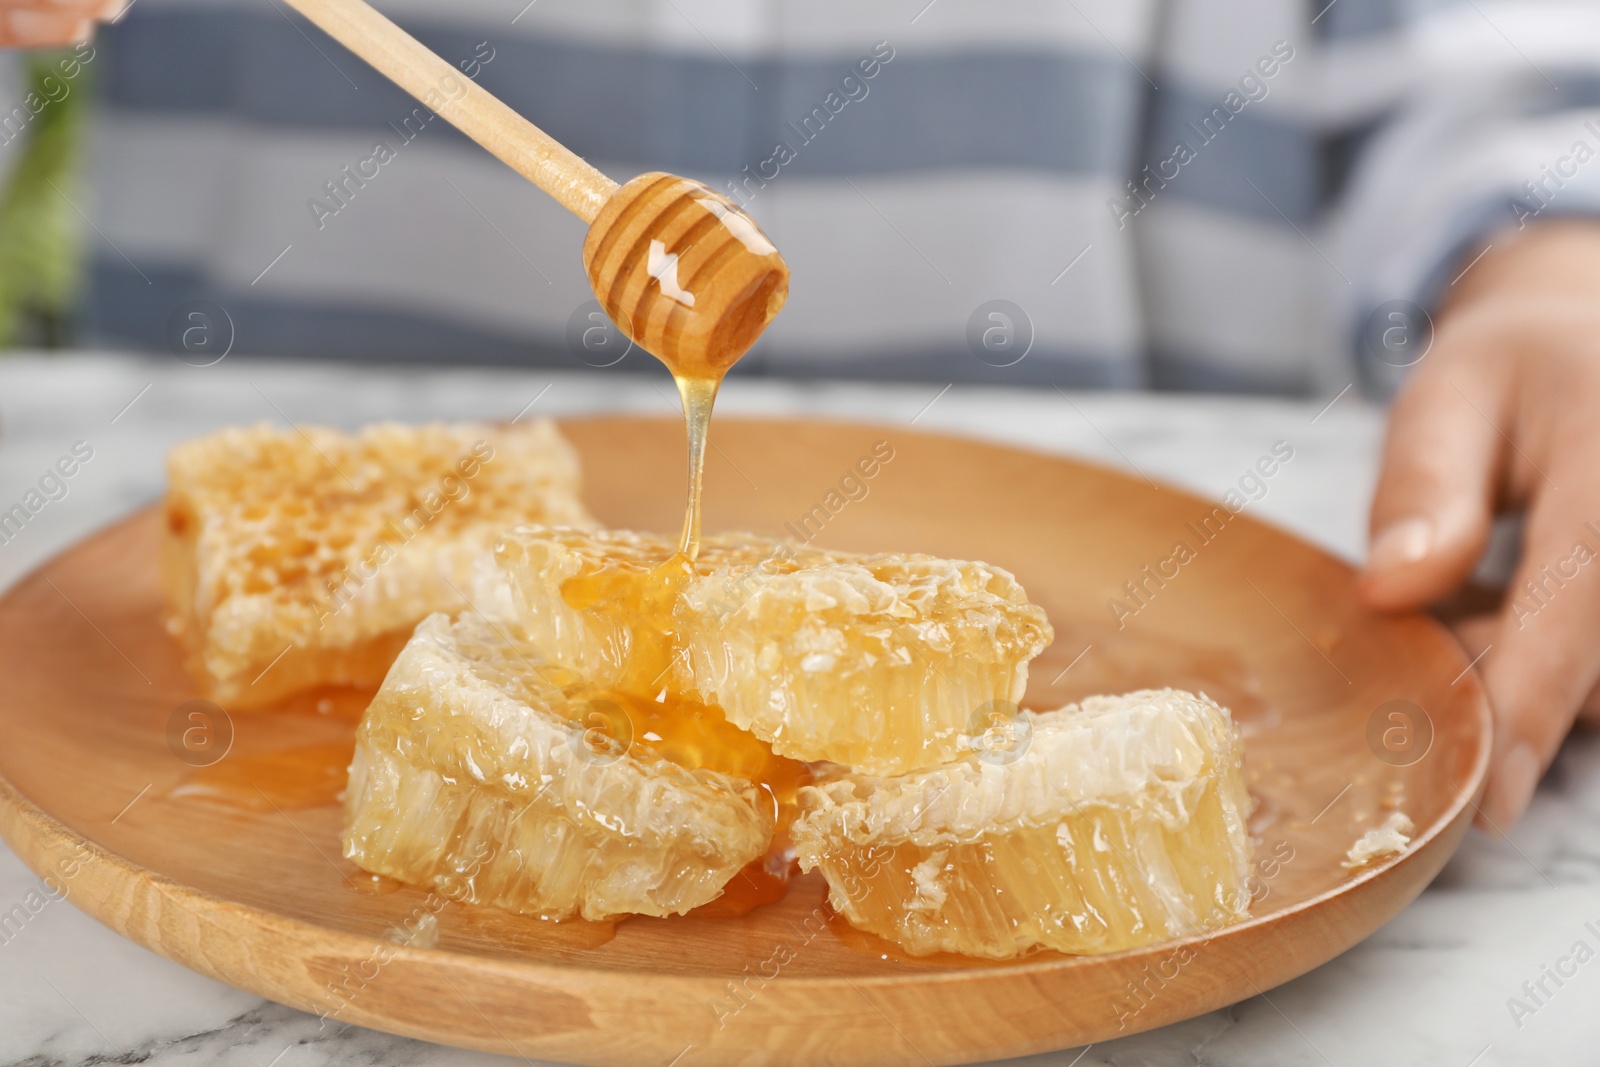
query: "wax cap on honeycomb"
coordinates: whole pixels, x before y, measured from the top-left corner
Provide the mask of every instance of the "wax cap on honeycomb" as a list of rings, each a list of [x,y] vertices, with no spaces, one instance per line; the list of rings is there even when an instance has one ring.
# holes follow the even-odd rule
[[[190,669],[212,698],[234,706],[260,705],[317,684],[377,685],[413,626],[430,612],[460,610],[477,560],[502,529],[520,522],[545,521],[582,525],[591,522],[579,500],[576,453],[548,420],[503,426],[477,423],[369,426],[356,433],[316,426],[232,428],[176,446],[169,454],[162,568],[174,631],[186,647]]]
[[[948,951],[1003,959],[1040,946],[1071,952],[1111,951],[1192,934],[1244,917],[1248,913],[1251,845],[1245,821],[1252,805],[1242,780],[1242,743],[1227,711],[1207,698],[1173,690],[1146,690],[1119,696],[1100,696],[1047,713],[1024,712],[1002,745],[977,745],[971,754],[940,768],[889,778],[846,774],[799,791],[801,813],[792,830],[802,868],[823,870],[833,905],[852,924],[896,942],[914,954]]]
[[[986,708],[1014,707],[1025,689],[1028,662],[1050,642],[1053,631],[1010,573],[991,565],[904,554],[864,555],[820,549],[743,533],[705,538],[691,575],[675,584],[665,603],[652,587],[659,565],[674,553],[669,541],[645,534],[526,526],[507,532],[495,550],[520,622],[531,644],[552,661],[572,666],[606,685],[631,673],[642,633],[670,646],[670,670],[655,683],[720,707],[730,721],[769,742],[776,752],[799,760],[836,762],[867,772],[890,773],[942,764],[965,750],[964,733]],[[657,632],[663,616],[670,632]]]
[[[631,913],[662,915],[681,913],[717,897],[728,880],[766,851],[774,829],[771,804],[751,782],[719,771],[681,766],[668,759],[640,759],[638,749],[591,745],[582,709],[570,706],[570,673],[554,671],[548,679],[533,656],[499,624],[467,610],[454,624],[444,615],[431,616],[418,626],[361,722],[346,802],[345,855],[364,869],[416,884],[462,889],[462,871],[470,869],[464,899],[548,918],[604,919]]]

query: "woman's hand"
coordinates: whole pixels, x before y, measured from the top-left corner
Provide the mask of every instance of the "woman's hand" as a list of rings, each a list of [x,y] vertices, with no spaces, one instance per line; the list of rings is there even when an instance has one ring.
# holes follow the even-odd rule
[[[113,18],[123,9],[126,0],[0,0],[0,47],[60,47],[83,41],[91,35],[97,20]]]
[[[1415,368],[1393,407],[1371,522],[1371,545],[1362,590],[1370,604],[1385,609],[1420,607],[1459,588],[1482,556],[1496,510],[1526,510],[1523,552],[1501,609],[1457,626],[1472,655],[1487,649],[1480,664],[1496,719],[1496,742],[1481,819],[1502,832],[1524,812],[1537,782],[1580,712],[1600,706],[1600,403],[1600,222],[1553,222],[1498,237],[1456,283],[1438,321],[1432,349]]]

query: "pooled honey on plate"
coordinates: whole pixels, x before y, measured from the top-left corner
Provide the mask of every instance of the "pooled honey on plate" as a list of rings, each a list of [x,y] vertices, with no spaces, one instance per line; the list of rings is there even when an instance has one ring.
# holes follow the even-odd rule
[[[346,773],[353,751],[353,742],[346,741],[244,755],[233,755],[207,767],[196,770],[166,794],[172,797],[201,799],[243,809],[271,811],[299,810],[336,805],[345,787]]]

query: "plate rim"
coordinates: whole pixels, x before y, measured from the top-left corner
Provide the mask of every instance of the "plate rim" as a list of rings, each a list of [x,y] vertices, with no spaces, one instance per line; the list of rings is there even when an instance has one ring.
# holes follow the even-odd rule
[[[1180,949],[1241,939],[1371,885],[1436,848],[1447,834],[1457,838],[1439,864],[1441,868],[1467,831],[1462,819],[1482,796],[1493,744],[1493,717],[1477,666],[1453,646],[1465,670],[1461,679],[1476,720],[1475,747],[1466,790],[1457,791],[1437,817],[1417,832],[1404,851],[1393,854],[1317,894],[1213,931],[1093,956],[1047,954],[1045,958],[971,967],[931,965],[898,973],[849,975],[786,975],[780,985],[797,990],[837,990],[847,986],[892,987],[910,984],[966,984],[998,975],[1019,979],[1066,973],[1104,961],[1164,957]],[[378,938],[282,913],[270,907],[236,901],[142,865],[76,831],[40,806],[0,773],[0,834],[24,863],[38,875],[57,847],[89,852],[88,863],[139,882],[190,911],[230,911],[242,920],[307,938],[336,938],[352,951],[370,949]],[[422,966],[445,961],[558,985],[564,977],[588,981],[637,981],[698,992],[722,983],[726,976],[669,974],[632,967],[598,967],[581,963],[390,945],[394,957]],[[917,429],[907,425],[852,419],[742,413],[719,417],[718,425],[825,426],[938,440],[970,441],[1020,456],[1057,462],[1132,481],[1134,476],[1108,464],[1067,453],[961,431]],[[161,506],[159,499],[125,513],[62,546],[15,578],[0,594],[0,611],[65,557],[140,520]],[[135,922],[116,917],[113,902],[100,900],[101,907],[82,909],[113,931],[158,954],[233,986],[237,979],[183,958],[178,960],[158,936],[139,937]],[[1297,533],[1258,516],[1240,512],[1233,517],[1292,543],[1349,573],[1352,564]],[[677,425],[676,418],[644,414],[593,412],[552,417],[556,425],[641,422]],[[1158,491],[1205,507],[1220,503],[1164,480],[1143,478]],[[1446,626],[1420,610],[1390,616],[1417,620],[1455,645]],[[243,989],[275,1001],[285,992],[283,985],[263,981]],[[1372,930],[1397,914],[1430,885],[1435,872]],[[1291,974],[1300,975],[1349,950],[1359,939]],[[382,1022],[359,1020],[359,1024],[389,1030]],[[291,1005],[315,1013],[302,1002]],[[475,1047],[505,1049],[492,1043]]]

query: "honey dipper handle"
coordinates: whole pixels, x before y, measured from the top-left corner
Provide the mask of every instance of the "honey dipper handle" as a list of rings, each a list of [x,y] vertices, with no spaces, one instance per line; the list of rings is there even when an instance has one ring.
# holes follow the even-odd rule
[[[588,223],[592,222],[618,185],[427,48],[363,0],[285,0],[290,5],[361,58]]]

